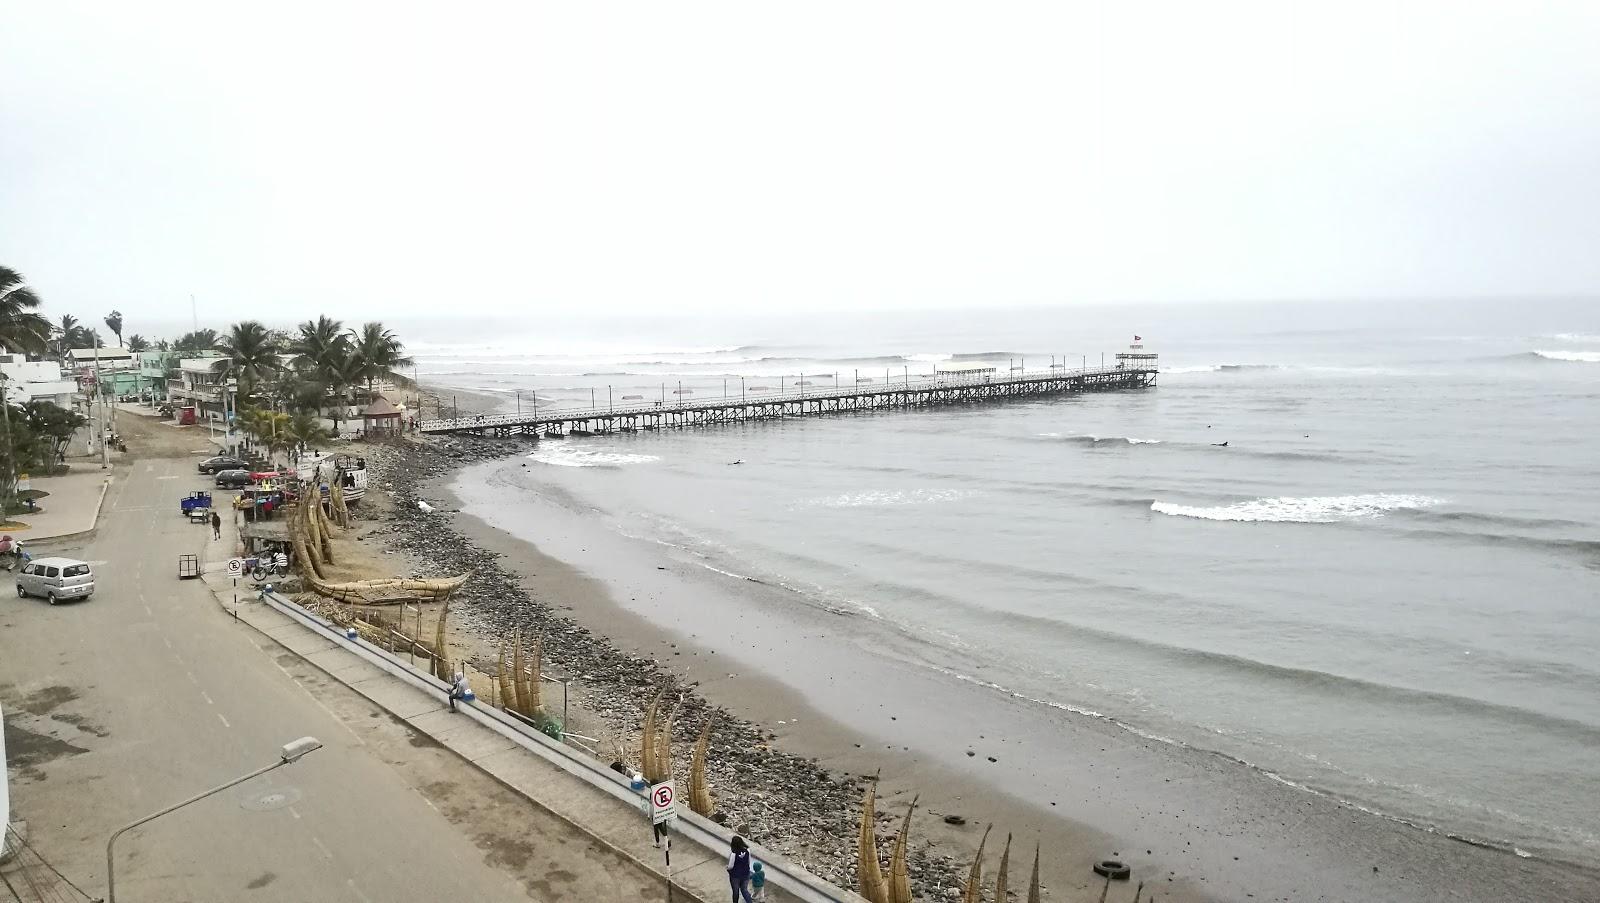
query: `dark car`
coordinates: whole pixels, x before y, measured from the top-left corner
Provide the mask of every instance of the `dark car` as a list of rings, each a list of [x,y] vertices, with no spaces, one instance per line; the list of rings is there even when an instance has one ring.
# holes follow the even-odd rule
[[[214,474],[224,470],[239,469],[247,466],[247,461],[231,456],[214,456],[198,463],[198,472],[205,474]]]
[[[226,469],[218,472],[215,479],[215,485],[220,488],[237,489],[249,486],[252,481],[249,471],[241,469]]]

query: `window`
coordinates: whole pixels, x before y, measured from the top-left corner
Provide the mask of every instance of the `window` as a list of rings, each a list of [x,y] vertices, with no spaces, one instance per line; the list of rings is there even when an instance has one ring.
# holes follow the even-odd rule
[[[33,575],[37,573],[38,566],[30,564],[21,569],[23,574]]]
[[[63,569],[63,577],[74,577],[87,575],[91,572],[88,564],[80,564],[67,567]]]
[[[52,566],[45,569],[45,576],[51,578],[55,578],[60,576],[60,569],[56,567]]]

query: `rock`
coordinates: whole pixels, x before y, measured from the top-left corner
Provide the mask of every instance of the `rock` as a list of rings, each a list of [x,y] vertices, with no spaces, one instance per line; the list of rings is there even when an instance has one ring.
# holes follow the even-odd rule
[[[965,825],[966,823],[966,819],[960,815],[946,815],[943,820],[946,824],[958,826]]]

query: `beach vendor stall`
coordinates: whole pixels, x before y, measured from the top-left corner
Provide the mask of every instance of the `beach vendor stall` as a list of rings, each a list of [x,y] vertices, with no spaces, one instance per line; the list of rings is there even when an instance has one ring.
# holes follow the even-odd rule
[[[295,498],[293,491],[284,475],[276,471],[251,473],[251,485],[241,489],[234,503],[236,510],[242,511],[247,523],[270,520],[288,502]]]

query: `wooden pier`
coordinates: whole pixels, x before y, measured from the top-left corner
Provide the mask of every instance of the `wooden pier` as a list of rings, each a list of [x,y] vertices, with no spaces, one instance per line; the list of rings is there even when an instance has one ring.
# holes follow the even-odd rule
[[[1087,392],[1140,389],[1155,385],[1157,374],[1155,355],[1119,355],[1117,366],[1076,369],[1053,367],[1049,371],[913,376],[902,381],[870,383],[816,390],[803,389],[771,394],[742,390],[738,396],[689,401],[682,398],[595,408],[571,409],[555,408],[531,414],[486,415],[420,421],[418,431],[432,434],[469,433],[491,436],[532,435],[554,438],[650,430],[947,405],[970,404]]]

